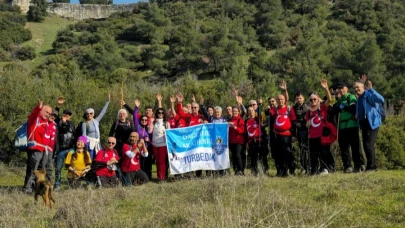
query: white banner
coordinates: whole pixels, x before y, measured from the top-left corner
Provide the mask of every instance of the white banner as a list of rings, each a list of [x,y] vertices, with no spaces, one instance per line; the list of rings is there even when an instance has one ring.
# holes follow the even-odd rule
[[[170,168],[171,174],[180,174],[198,170],[221,170],[230,168],[228,141],[228,133],[229,125],[226,123],[208,123],[184,128],[170,129],[166,130],[166,138]]]

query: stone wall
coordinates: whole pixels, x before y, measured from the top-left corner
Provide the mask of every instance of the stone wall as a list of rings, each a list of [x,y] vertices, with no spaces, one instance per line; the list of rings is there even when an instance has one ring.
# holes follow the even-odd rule
[[[107,5],[85,4],[80,4],[58,3],[50,3],[47,10],[48,12],[64,17],[70,18],[74,18],[80,20],[91,18],[96,19],[105,18],[109,17],[112,13],[129,11],[133,10],[136,4],[129,4]],[[27,0],[18,0],[21,1],[29,1]]]

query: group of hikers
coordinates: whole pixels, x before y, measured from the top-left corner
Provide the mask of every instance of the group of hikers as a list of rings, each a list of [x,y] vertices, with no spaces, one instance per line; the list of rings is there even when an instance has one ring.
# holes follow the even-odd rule
[[[300,92],[294,93],[295,103],[292,107],[288,105],[289,97],[285,80],[280,85],[282,92],[278,95],[267,99],[268,104],[264,104],[262,99],[250,100],[246,109],[242,97],[234,90],[237,106],[226,106],[226,113],[218,106],[205,105],[202,96],[197,103],[195,96],[191,96],[191,102],[183,105],[184,97],[181,92],[170,96],[171,107],[166,110],[162,107],[162,95],[156,94],[158,106],[156,110],[149,106],[144,107],[145,113],[140,113],[141,102],[136,99],[133,108],[122,100],[120,104],[123,108],[118,111],[117,120],[112,124],[107,142],[101,147],[99,124],[109,105],[110,97],[96,118],[94,109],[88,108],[84,113],[82,122],[76,128],[71,120],[73,111],[65,108],[60,116],[60,109],[66,101],[59,96],[55,110],[40,101],[28,117],[28,157],[24,187],[27,194],[32,193],[35,180],[34,170],[46,168],[48,176],[51,180],[55,169],[55,190],[60,189],[62,167],[68,170],[67,178],[69,187],[79,187],[84,180],[89,186],[95,185],[99,187],[117,186],[121,180],[124,185],[143,184],[152,179],[152,165],[155,160],[158,182],[165,182],[169,175],[168,169],[169,165],[165,133],[166,129],[187,127],[207,123],[227,123],[229,127],[229,148],[234,175],[245,175],[246,159],[246,150],[249,157],[251,171],[254,176],[259,174],[258,162],[261,161],[264,175],[269,175],[268,155],[270,151],[277,171],[276,176],[284,176],[295,175],[296,164],[292,144],[297,141],[299,146],[301,174],[315,175],[335,172],[335,162],[331,152],[331,145],[337,138],[341,154],[345,173],[375,171],[376,167],[374,146],[379,128],[385,115],[381,111],[385,99],[372,88],[372,84],[369,80],[366,86],[366,75],[362,75],[360,79],[353,84],[354,94],[348,93],[348,86],[344,83],[340,83],[334,88],[329,88],[325,78],[319,83],[326,96],[322,98],[317,92],[312,92],[306,97]],[[229,170],[207,171],[205,175],[225,175]],[[198,177],[202,176],[202,170],[183,175],[189,177],[193,175]],[[359,128],[362,132],[362,143],[366,160],[361,149]],[[128,112],[133,118],[130,122]]]

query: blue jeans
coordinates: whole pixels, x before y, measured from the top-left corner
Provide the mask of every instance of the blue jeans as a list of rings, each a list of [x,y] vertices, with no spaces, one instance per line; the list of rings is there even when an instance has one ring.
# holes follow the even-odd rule
[[[71,149],[67,149],[65,150],[59,151],[55,159],[55,187],[59,187],[60,186],[61,178],[61,171],[64,165],[64,162],[66,157],[68,153]]]

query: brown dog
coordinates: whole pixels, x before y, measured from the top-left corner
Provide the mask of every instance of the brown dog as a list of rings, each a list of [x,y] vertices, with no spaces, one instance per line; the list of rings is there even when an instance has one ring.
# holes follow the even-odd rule
[[[46,206],[47,208],[48,204],[51,209],[55,206],[54,205],[55,202],[52,195],[53,191],[53,186],[51,182],[52,181],[47,180],[46,175],[46,170],[35,170],[34,172],[37,178],[36,184],[35,193],[34,197],[37,202],[38,200],[38,195],[41,195],[44,201],[45,208]]]

